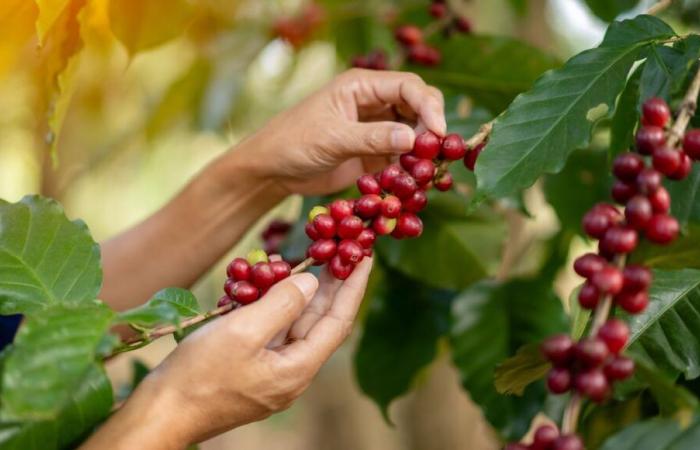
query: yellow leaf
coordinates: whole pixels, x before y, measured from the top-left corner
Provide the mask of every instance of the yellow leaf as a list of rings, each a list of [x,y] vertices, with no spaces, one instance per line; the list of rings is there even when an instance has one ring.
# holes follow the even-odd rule
[[[38,12],[36,5],[33,1],[23,0],[2,0],[0,3],[0,28],[2,35],[0,39],[0,78],[2,78],[9,70],[13,68],[20,55],[35,35],[35,23]]]
[[[71,0],[35,0],[36,3],[39,9],[39,13],[36,24],[36,29],[39,37],[40,43],[44,43],[45,38],[48,31],[58,19],[70,1]]]
[[[110,24],[112,31],[119,41],[124,45],[131,56],[137,53],[160,45],[184,33],[191,18],[191,6],[186,0],[110,0],[109,11]]]

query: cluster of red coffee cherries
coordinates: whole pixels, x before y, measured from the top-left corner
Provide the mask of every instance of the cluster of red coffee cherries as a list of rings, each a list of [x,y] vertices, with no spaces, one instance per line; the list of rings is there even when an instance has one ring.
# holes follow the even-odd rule
[[[287,262],[278,257],[272,259],[264,250],[258,249],[250,252],[246,258],[235,258],[227,267],[226,271],[228,277],[224,285],[225,296],[221,297],[216,306],[221,307],[236,302],[242,305],[251,303],[259,299],[270,287],[291,275],[291,265]]]
[[[532,443],[528,445],[519,443],[512,443],[507,445],[505,450],[584,450],[584,445],[580,437],[574,434],[560,434],[555,426],[547,424],[539,426],[534,434]]]
[[[289,17],[284,17],[277,19],[273,25],[272,30],[273,36],[281,38],[297,49],[301,47],[308,41],[323,22],[325,15],[323,8],[319,5],[312,2],[305,7],[299,14]]]
[[[425,66],[434,66],[440,63],[441,59],[440,51],[426,43],[424,30],[414,25],[401,25],[394,31],[395,38],[402,48],[404,56],[412,63]],[[472,25],[468,19],[453,12],[445,0],[433,0],[428,9],[429,14],[438,21],[439,29],[448,36],[456,32],[469,34],[472,30]],[[387,70],[389,66],[386,52],[376,49],[366,55],[356,55],[351,62],[353,67],[378,70]]]

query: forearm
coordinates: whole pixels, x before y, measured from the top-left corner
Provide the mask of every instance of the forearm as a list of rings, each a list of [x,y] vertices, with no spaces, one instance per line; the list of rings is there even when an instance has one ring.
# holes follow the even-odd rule
[[[261,176],[260,171],[253,166],[254,162],[237,157],[238,148],[211,164],[193,180],[168,204],[146,220],[102,245],[104,280],[101,298],[120,311],[141,304],[159,289],[170,286],[189,287],[198,279],[238,241],[250,226],[266,212],[284,198],[283,190]],[[240,145],[255,145],[251,140]]]

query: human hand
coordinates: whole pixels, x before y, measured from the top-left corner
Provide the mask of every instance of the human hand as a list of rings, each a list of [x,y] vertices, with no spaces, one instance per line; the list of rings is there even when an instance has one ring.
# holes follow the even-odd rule
[[[348,336],[365,290],[372,263],[371,258],[365,258],[346,281],[340,282],[326,274],[322,275],[320,283],[313,275],[306,273],[292,276],[275,285],[260,301],[236,310],[209,323],[185,339],[140,385],[122,409],[84,445],[85,449],[98,448],[108,443],[110,448],[128,448],[135,443],[148,448],[181,448],[244,424],[262,419],[289,406],[308,386],[322,365]]]
[[[237,170],[243,165],[248,173],[255,173],[260,180],[274,181],[286,193],[317,195],[339,191],[354,182],[361,174],[373,172],[388,164],[392,158],[411,149],[415,139],[414,126],[421,130],[428,129],[442,136],[446,131],[443,99],[440,90],[428,85],[414,73],[352,69],[335,78],[332,82],[294,107],[280,114],[228,155],[239,162]]]

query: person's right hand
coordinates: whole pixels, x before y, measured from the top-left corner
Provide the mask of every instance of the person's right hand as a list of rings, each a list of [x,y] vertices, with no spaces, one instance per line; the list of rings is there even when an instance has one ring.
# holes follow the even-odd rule
[[[365,258],[344,283],[336,280],[326,273],[322,274],[320,286],[315,276],[307,273],[292,276],[275,285],[256,303],[243,307],[213,321],[186,338],[139,386],[121,410],[116,414],[86,443],[84,448],[164,448],[181,448],[238,426],[262,419],[289,406],[307,387],[323,364],[348,336],[365,290],[372,263],[371,258]]]

